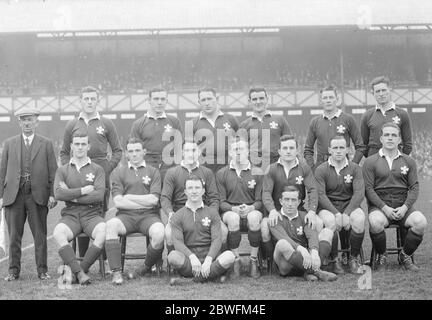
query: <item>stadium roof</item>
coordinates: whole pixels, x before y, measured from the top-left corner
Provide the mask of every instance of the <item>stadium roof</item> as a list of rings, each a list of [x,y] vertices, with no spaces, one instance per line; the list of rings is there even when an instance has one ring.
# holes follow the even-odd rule
[[[43,0],[0,0],[0,33],[27,32],[90,31],[143,30],[162,30],[228,28],[262,28],[304,26],[352,26],[409,25],[432,25],[432,1],[422,0],[311,0]]]

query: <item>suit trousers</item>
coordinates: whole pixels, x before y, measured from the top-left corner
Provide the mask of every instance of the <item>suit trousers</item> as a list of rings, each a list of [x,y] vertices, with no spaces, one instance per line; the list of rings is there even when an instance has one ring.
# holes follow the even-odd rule
[[[5,216],[8,228],[10,245],[9,252],[9,273],[19,274],[21,269],[21,245],[25,222],[27,218],[33,236],[35,247],[35,256],[38,274],[44,273],[48,271],[47,262],[47,218],[48,210],[47,206],[38,205],[33,199],[32,192],[28,189],[26,194],[24,185],[18,192],[15,202],[11,205],[5,207]]]

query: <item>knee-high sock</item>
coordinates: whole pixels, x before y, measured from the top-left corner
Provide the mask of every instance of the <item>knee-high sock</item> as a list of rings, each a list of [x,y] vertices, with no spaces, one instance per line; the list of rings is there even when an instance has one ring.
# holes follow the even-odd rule
[[[221,264],[216,260],[211,264],[209,277],[207,278],[210,280],[212,280],[224,274],[227,270],[228,269],[223,268]]]
[[[331,244],[327,241],[320,241],[319,244],[319,248],[318,252],[320,257],[321,263],[321,264],[327,259],[328,259],[332,248]]]
[[[370,233],[370,236],[373,244],[375,248],[376,253],[379,254],[383,254],[386,250],[386,234],[384,230],[378,233]]]
[[[102,251],[102,249],[94,245],[91,245],[88,249],[81,263],[81,267],[84,272],[87,273],[89,269],[92,265],[97,259],[101,253]]]
[[[349,246],[350,230],[341,229],[343,230],[339,231],[339,235],[340,245],[341,249],[347,249]]]
[[[64,263],[68,265],[71,269],[72,273],[76,274],[77,273],[82,270],[76,258],[75,252],[74,251],[70,245],[66,245],[62,247],[61,247],[58,252]]]
[[[331,249],[330,258],[333,259],[337,258],[338,254],[338,232],[334,232]]]
[[[230,249],[235,249],[239,247],[241,240],[241,235],[240,230],[236,230],[238,231],[229,231],[227,241],[229,250]]]
[[[180,275],[185,276],[193,276],[192,271],[192,267],[188,257],[186,257],[184,262],[183,262],[182,266],[181,266],[176,270],[178,271]]]
[[[107,256],[109,265],[111,270],[114,271],[120,271],[121,269],[121,246],[118,240],[114,239],[112,240],[106,240],[105,245],[105,249]]]
[[[162,256],[163,248],[159,249],[155,249],[149,244],[147,248],[147,252],[145,261],[145,265],[149,268],[153,266],[156,262],[160,260]]]
[[[79,252],[79,257],[84,257],[89,247],[90,238],[88,237],[80,237],[78,238],[77,239],[78,246]]]
[[[412,231],[411,227],[407,233],[403,247],[403,250],[406,254],[411,256],[415,251],[418,247],[422,241],[423,237],[423,235],[419,235]]]
[[[256,248],[260,246],[261,240],[261,232],[260,230],[254,231],[248,230],[248,239],[251,246]]]
[[[263,242],[262,241],[264,257],[267,258],[273,259],[274,246],[272,241],[270,240],[271,241]]]
[[[350,233],[350,237],[351,255],[354,256],[358,256],[360,253],[361,248],[364,237],[364,232],[361,233],[357,233],[353,230],[352,229]]]

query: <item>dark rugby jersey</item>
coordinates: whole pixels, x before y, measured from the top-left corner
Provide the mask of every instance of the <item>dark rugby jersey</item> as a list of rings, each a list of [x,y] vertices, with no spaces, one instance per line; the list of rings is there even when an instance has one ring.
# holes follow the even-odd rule
[[[283,188],[288,185],[296,185],[299,190],[299,198],[303,204],[307,191],[308,197],[308,210],[312,210],[316,212],[318,203],[318,195],[314,177],[312,171],[305,161],[297,159],[297,165],[290,169],[288,179],[283,166],[279,161],[270,165],[268,173],[264,176],[263,183],[263,197],[262,195],[263,202],[268,212],[274,209],[279,211],[281,207],[279,199],[281,198]]]
[[[347,160],[345,166],[337,173],[335,168],[331,163],[331,159],[319,165],[315,171],[315,177],[317,184],[320,208],[328,210],[335,214],[341,210],[336,208],[333,202],[337,201],[350,202],[343,213],[350,215],[352,211],[359,208],[365,194],[364,189],[364,182],[361,168],[357,164]]]
[[[268,151],[270,155],[270,163],[276,162],[279,156],[278,152],[280,137],[284,135],[290,135],[291,131],[290,127],[286,119],[280,115],[272,115],[269,110],[261,120],[254,114],[240,123],[240,128],[246,130],[249,142],[251,153],[251,161],[253,165],[257,165],[261,162],[257,159],[254,159],[254,153],[258,152],[258,157],[260,157]],[[263,130],[269,130],[271,140],[262,142],[263,138]]]
[[[143,140],[146,151],[145,160],[152,164],[155,163],[156,167],[160,168],[162,161],[162,153],[164,149],[174,138],[176,133],[183,134],[183,131],[179,119],[173,116],[164,114],[159,117],[155,118],[147,112],[147,113],[133,123],[131,130],[130,136]],[[170,152],[170,156],[174,156],[174,151],[172,147]],[[166,163],[169,165],[172,163]]]
[[[186,205],[174,214],[171,221],[173,241],[175,249],[183,253],[187,258],[193,253],[190,249],[198,247],[209,247],[209,251],[207,255],[213,258],[215,260],[222,246],[221,223],[220,216],[216,210],[203,205],[195,212],[191,209]]]
[[[56,200],[65,201],[66,207],[62,209],[62,212],[75,212],[79,214],[85,214],[81,206],[76,206],[77,204],[88,205],[101,205],[104,198],[105,188],[105,173],[102,167],[91,161],[88,157],[88,162],[78,170],[72,159],[70,162],[58,168],[56,172],[54,184],[54,194]],[[88,194],[82,196],[81,188],[88,185],[94,185],[94,190]],[[67,185],[68,189],[64,189],[60,187],[60,182],[63,182]]]
[[[383,114],[383,112],[375,107],[369,109],[362,115],[360,128],[363,141],[366,147],[365,156],[368,157],[377,152],[382,146],[380,141],[381,133],[381,128],[384,123],[392,121],[399,126],[401,131],[402,145],[401,151],[409,156],[412,150],[412,139],[411,122],[408,113],[404,110],[398,107],[393,104],[392,107]]]
[[[93,160],[98,163],[103,160],[106,160],[108,154],[107,147],[110,146],[112,153],[109,163],[108,174],[117,166],[121,159],[122,155],[122,150],[117,132],[114,124],[112,120],[97,114],[97,116],[89,120],[87,125],[81,113],[78,118],[69,121],[66,125],[63,140],[63,145],[60,153],[61,163],[64,165],[70,161],[70,145],[72,142],[72,136],[76,133],[84,133],[88,134],[89,143],[91,147],[88,152],[88,156]]]
[[[393,160],[391,169],[386,159],[382,154],[381,151],[367,158],[363,166],[363,171],[366,196],[369,203],[381,209],[386,205],[390,205],[389,198],[394,197],[398,198],[402,202],[410,209],[417,199],[419,192],[419,184],[417,176],[417,167],[415,161],[409,156],[405,154],[399,153],[397,158]]]
[[[352,115],[345,113],[340,110],[330,119],[323,115],[320,115],[313,118],[310,123],[304,149],[304,157],[306,161],[311,168],[316,167],[328,159],[329,155],[328,150],[329,142],[334,136],[339,135],[344,136],[347,143],[348,148],[352,139],[356,151],[352,162],[358,163],[361,161],[365,148],[360,132]],[[315,165],[314,161],[314,151],[315,141],[317,148],[317,160]]]
[[[112,193],[113,198],[118,195],[124,195],[128,194],[139,195],[143,195],[152,194],[159,198],[161,193],[161,180],[159,171],[154,167],[147,165],[143,162],[136,170],[129,162],[127,166],[117,167],[111,175]],[[138,209],[144,213],[155,214],[159,214],[158,205],[151,209]],[[122,211],[130,211],[126,209],[122,209]],[[137,212],[133,208],[132,212]]]
[[[292,219],[281,212],[282,220],[278,219],[277,221],[277,225],[269,228],[273,238],[277,241],[284,239],[288,241],[296,251],[298,244],[308,249],[314,249],[319,250],[319,245],[318,234],[316,230],[312,230],[305,221],[306,212],[302,211],[298,211],[298,215]]]
[[[239,127],[237,119],[231,114],[220,112],[219,113],[214,123],[205,117],[205,115],[201,112],[199,116],[191,120],[193,128],[193,134],[196,138],[197,144],[200,145],[203,150],[202,156],[207,158],[208,162],[202,163],[216,174],[217,170],[228,164],[229,137],[234,136]],[[191,140],[190,137],[186,137],[186,140]],[[220,149],[218,154],[218,148]]]
[[[187,198],[184,192],[186,179],[192,174],[198,176],[204,183],[205,194],[203,196],[203,200],[206,205],[213,208],[217,211],[219,210],[219,196],[214,175],[212,171],[204,166],[198,165],[190,172],[181,164],[168,170],[165,176],[161,196],[161,206],[166,213],[177,211],[185,205]]]
[[[233,206],[241,205],[242,204],[253,205],[256,210],[261,210],[262,206],[261,196],[262,194],[262,175],[252,175],[253,170],[249,162],[249,167],[241,171],[238,177],[236,170],[231,164],[219,170],[216,175],[216,181],[220,196],[220,212],[222,213],[227,211],[231,211]]]

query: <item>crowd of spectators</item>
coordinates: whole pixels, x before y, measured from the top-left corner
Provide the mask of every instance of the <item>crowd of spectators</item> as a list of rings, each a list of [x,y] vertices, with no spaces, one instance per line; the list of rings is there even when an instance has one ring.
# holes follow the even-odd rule
[[[19,59],[12,64],[0,64],[0,95],[16,95],[39,94],[61,95],[78,93],[83,83],[96,85],[101,91],[109,93],[140,93],[155,85],[163,85],[170,90],[182,90],[195,89],[204,85],[211,85],[221,91],[244,90],[257,83],[273,88],[316,88],[330,82],[338,84],[342,82],[341,68],[343,64],[344,87],[353,89],[368,88],[369,81],[378,74],[387,74],[396,86],[425,86],[432,85],[432,59],[421,59],[421,64],[408,52],[401,52],[385,46],[379,46],[370,51],[361,52],[347,51],[342,62],[337,50],[322,52],[298,52],[270,51],[266,54],[249,52],[243,53],[216,53],[187,54],[176,52],[168,52],[157,54],[143,54],[117,55],[109,51],[98,52],[84,51],[72,56],[39,54]]]

